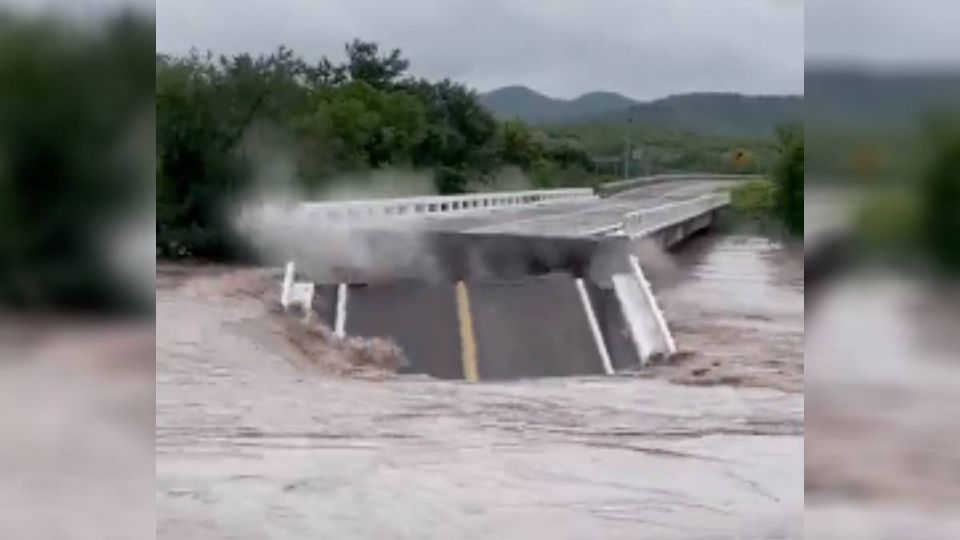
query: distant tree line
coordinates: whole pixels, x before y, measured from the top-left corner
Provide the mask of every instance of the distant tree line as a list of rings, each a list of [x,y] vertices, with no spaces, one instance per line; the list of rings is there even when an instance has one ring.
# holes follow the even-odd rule
[[[326,58],[311,64],[284,47],[271,54],[256,57],[244,54],[231,57],[193,54],[181,57],[158,54],[156,58],[157,144],[157,256],[227,257],[235,248],[225,216],[225,206],[264,179],[256,177],[258,152],[246,143],[254,132],[259,145],[281,149],[292,162],[293,187],[316,194],[340,175],[392,167],[429,172],[437,192],[445,194],[495,187],[498,171],[512,165],[525,171],[534,188],[590,183],[592,164],[588,154],[574,141],[549,137],[518,122],[499,123],[481,106],[473,90],[450,80],[434,82],[408,75],[409,62],[398,49],[383,53],[377,44],[357,40],[345,45],[346,60],[337,64]]]
[[[629,138],[630,149],[639,151],[639,156],[630,162],[630,172],[637,174],[654,174],[668,172],[708,172],[746,174],[765,174],[770,172],[778,159],[777,142],[772,138],[733,137],[675,130],[668,130],[640,124],[626,125],[622,122],[589,122],[547,126],[543,128],[552,136],[570,140],[580,145],[593,156],[604,157],[623,157],[625,148],[625,138]],[[621,160],[616,167],[621,175],[623,165]],[[611,166],[607,166],[603,172],[610,172]]]

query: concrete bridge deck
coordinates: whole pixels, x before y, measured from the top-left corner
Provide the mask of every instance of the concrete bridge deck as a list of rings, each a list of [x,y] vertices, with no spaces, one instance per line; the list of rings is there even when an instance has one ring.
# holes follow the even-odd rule
[[[734,185],[739,181],[723,177],[717,180],[705,175],[701,178],[685,178],[638,187],[603,199],[583,200],[525,207],[505,208],[462,215],[442,215],[424,220],[423,226],[428,229],[469,233],[499,233],[529,236],[588,237],[618,224],[626,213],[639,210],[651,209],[678,202],[691,201]]]

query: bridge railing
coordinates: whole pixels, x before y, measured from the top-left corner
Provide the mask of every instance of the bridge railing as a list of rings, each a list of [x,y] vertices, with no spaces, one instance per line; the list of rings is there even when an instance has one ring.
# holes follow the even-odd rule
[[[352,222],[384,219],[388,218],[443,215],[548,203],[569,202],[592,199],[597,197],[590,188],[571,188],[566,189],[480,193],[459,195],[414,197],[374,200],[330,201],[304,203],[304,207],[310,217],[330,222]]]
[[[730,193],[714,193],[686,201],[679,202],[648,209],[642,209],[625,214],[621,222],[621,228],[624,234],[631,237],[637,237],[642,236],[654,230],[670,226],[696,217],[730,204]]]
[[[698,180],[749,180],[762,178],[762,175],[747,174],[704,173],[671,173],[667,174],[660,174],[610,182],[603,184],[596,189],[601,196],[608,196],[625,191],[649,185],[660,183],[677,181]]]

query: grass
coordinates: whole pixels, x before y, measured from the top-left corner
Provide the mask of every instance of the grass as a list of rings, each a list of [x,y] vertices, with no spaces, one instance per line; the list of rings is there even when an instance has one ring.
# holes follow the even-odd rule
[[[735,188],[731,194],[731,205],[734,211],[741,216],[761,219],[773,216],[776,208],[777,185],[771,180],[764,178],[747,182]]]

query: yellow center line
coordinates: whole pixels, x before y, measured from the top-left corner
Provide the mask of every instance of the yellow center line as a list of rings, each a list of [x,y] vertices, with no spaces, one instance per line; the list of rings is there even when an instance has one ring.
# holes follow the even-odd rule
[[[479,379],[477,363],[477,351],[468,291],[464,281],[458,281],[456,287],[456,295],[459,323],[463,370],[465,380],[469,382],[477,382]]]

